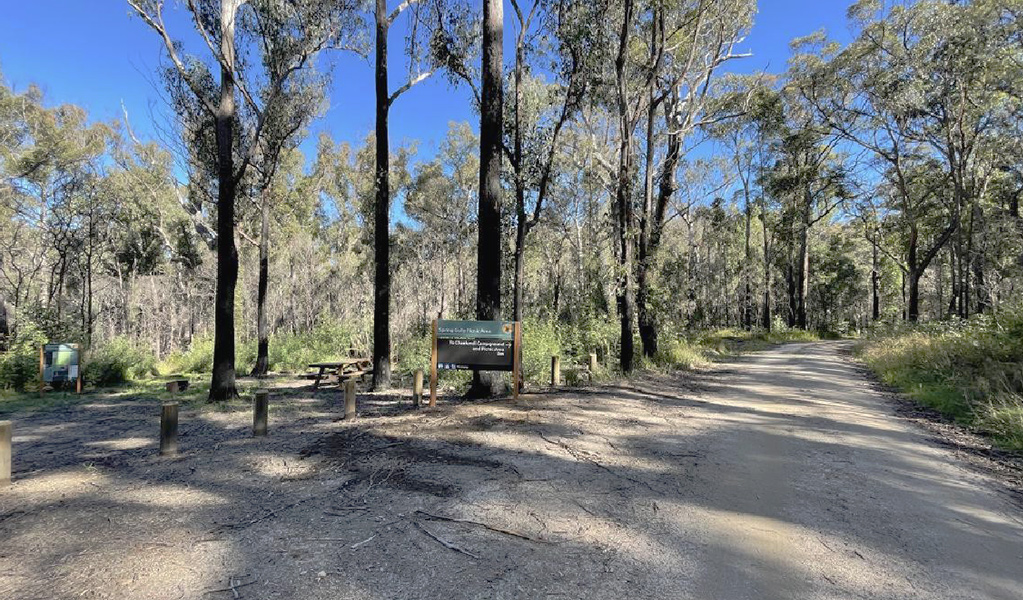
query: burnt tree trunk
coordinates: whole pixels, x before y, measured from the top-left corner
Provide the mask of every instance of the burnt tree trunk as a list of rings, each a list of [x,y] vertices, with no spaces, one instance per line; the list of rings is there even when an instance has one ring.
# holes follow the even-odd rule
[[[376,131],[375,135],[376,153],[374,222],[375,277],[374,294],[373,343],[373,389],[380,389],[390,386],[390,356],[391,350],[389,326],[390,307],[389,222],[389,149],[388,130],[389,102],[387,64],[387,50],[388,18],[385,0],[376,0],[376,63],[375,82],[376,104]]]
[[[483,0],[482,66],[478,222],[476,315],[479,320],[495,320],[500,318],[501,306],[501,242],[502,234],[501,211],[501,154],[503,118],[502,114],[503,6],[502,0]],[[474,371],[469,394],[472,398],[500,394],[500,378]]]
[[[880,271],[877,234],[875,232],[875,237],[872,244],[872,259],[871,282],[872,304],[871,317],[874,322],[880,319],[880,299],[879,295],[880,279]]]
[[[234,222],[236,186],[233,158],[236,114],[234,77],[232,71],[235,58],[234,53],[235,1],[223,1],[221,8],[221,50],[225,63],[221,68],[220,97],[215,116],[218,178],[217,231],[217,280],[214,311],[215,315],[213,365],[209,395],[209,401],[221,401],[237,396],[235,377],[235,353],[234,304],[238,270],[238,256],[234,238]]]
[[[269,204],[267,198],[263,198],[261,204],[261,221],[259,247],[259,268],[257,290],[257,343],[258,347],[256,361],[251,373],[253,377],[265,377],[269,370],[269,360],[268,356],[269,336],[268,320],[266,312],[266,303],[268,286],[269,240]]]
[[[634,307],[631,292],[632,253],[633,245],[631,230],[633,221],[632,198],[632,127],[629,117],[625,65],[633,8],[633,0],[624,0],[624,13],[615,65],[617,93],[619,138],[619,159],[615,199],[615,227],[618,240],[618,271],[616,297],[617,308],[620,319],[620,366],[623,373],[630,373],[634,367],[634,335],[633,331]]]

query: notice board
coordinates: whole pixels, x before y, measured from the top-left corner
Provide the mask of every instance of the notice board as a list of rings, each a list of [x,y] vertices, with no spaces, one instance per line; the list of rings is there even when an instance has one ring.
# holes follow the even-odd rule
[[[521,323],[514,321],[482,321],[434,320],[433,325],[433,337],[431,363],[431,383],[430,406],[435,406],[438,370],[448,370],[510,371],[513,375],[513,397],[517,399],[520,385]]]
[[[515,323],[502,321],[471,321],[437,320],[437,354],[438,368],[447,370],[466,369],[501,371],[512,371],[514,360],[514,343]]]

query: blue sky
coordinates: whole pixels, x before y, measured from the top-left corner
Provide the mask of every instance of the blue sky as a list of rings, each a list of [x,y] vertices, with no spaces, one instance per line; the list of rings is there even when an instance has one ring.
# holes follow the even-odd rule
[[[155,136],[151,115],[165,111],[159,88],[160,40],[137,18],[129,18],[129,8],[123,0],[0,0],[0,69],[7,84],[21,90],[34,82],[44,91],[47,104],[73,103],[86,108],[92,120],[120,120],[124,103],[137,134],[145,139]],[[731,70],[747,72],[766,68],[776,72],[784,69],[790,40],[824,27],[832,37],[844,42],[848,37],[845,13],[850,0],[761,0],[754,29],[740,50],[752,52],[754,56],[732,64]],[[434,154],[451,121],[468,121],[478,126],[467,90],[450,87],[443,78],[431,78],[403,95],[391,109],[391,147],[417,140],[421,161]],[[327,131],[337,140],[358,144],[373,127],[373,75],[370,63],[356,56],[338,54],[329,111],[314,127],[312,132]],[[400,85],[401,70],[393,64],[403,44],[403,19],[391,30],[392,89]],[[185,35],[190,29],[184,9],[168,10],[169,28]],[[510,42],[515,33],[509,5],[505,7],[506,42]]]

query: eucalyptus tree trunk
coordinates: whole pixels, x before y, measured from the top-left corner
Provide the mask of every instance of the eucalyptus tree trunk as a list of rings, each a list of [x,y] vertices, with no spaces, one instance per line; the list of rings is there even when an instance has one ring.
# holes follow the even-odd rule
[[[743,277],[744,281],[743,304],[743,328],[750,331],[753,327],[754,311],[755,313],[752,288],[752,273],[753,269],[751,240],[752,228],[752,207],[748,187],[744,185],[744,198],[745,202],[744,209],[744,245],[744,256]]]
[[[658,224],[653,221],[654,217],[654,161],[655,133],[654,129],[656,106],[654,102],[654,78],[651,77],[647,88],[648,99],[645,156],[644,167],[644,188],[642,217],[640,221],[640,229],[636,278],[637,282],[636,300],[638,316],[638,323],[643,355],[649,359],[657,354],[657,334],[652,307],[650,305],[650,273],[653,260],[651,242],[652,231]],[[656,52],[652,43],[652,53]]]
[[[376,155],[374,226],[375,271],[373,336],[373,389],[387,388],[390,384],[390,355],[391,351],[389,325],[390,305],[389,218],[389,154],[388,125],[389,101],[387,66],[387,48],[388,18],[385,0],[376,0],[376,70],[375,75],[376,109],[376,132],[375,137]]]
[[[269,361],[268,354],[269,340],[268,321],[266,311],[266,304],[269,274],[269,228],[270,214],[268,198],[264,197],[261,203],[261,221],[259,245],[259,267],[257,291],[257,342],[258,346],[256,362],[250,374],[255,377],[265,377],[269,370]]]
[[[770,247],[766,215],[762,211],[761,216],[764,249],[763,258],[764,287],[763,294],[762,325],[765,330],[770,332],[772,327],[771,301],[771,264]]]
[[[878,246],[879,241],[875,232],[875,237],[872,244],[872,261],[871,278],[872,308],[871,313],[873,321],[878,321],[880,317],[880,299],[879,295],[880,279],[880,272]]]
[[[215,302],[215,328],[213,366],[209,396],[210,401],[227,400],[237,395],[235,376],[235,353],[234,304],[238,270],[238,256],[234,236],[236,184],[234,168],[234,130],[236,117],[234,73],[235,55],[235,17],[238,0],[223,0],[221,7],[221,51],[223,58],[221,69],[220,96],[215,115],[218,179],[217,230],[217,280]]]
[[[502,110],[503,0],[483,0],[482,68],[478,221],[476,315],[479,320],[495,320],[500,318],[501,300],[501,180]],[[476,397],[488,396],[499,393],[500,379],[475,370],[469,395]]]
[[[812,200],[808,191],[803,210],[799,233],[799,241],[798,264],[796,274],[797,297],[796,302],[796,327],[807,330],[807,309],[809,270],[809,231],[811,224],[810,204]]]

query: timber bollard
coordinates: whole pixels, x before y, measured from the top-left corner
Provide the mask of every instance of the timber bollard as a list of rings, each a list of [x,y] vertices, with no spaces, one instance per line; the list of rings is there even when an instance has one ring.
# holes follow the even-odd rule
[[[414,374],[413,402],[413,406],[417,408],[421,406],[423,394],[423,382],[424,374],[422,370],[416,370]]]
[[[267,435],[268,414],[268,399],[269,393],[267,389],[256,390],[253,407],[254,411],[253,420],[253,436],[263,436]]]
[[[12,434],[13,426],[11,421],[0,421],[0,487],[11,484],[12,472]]]
[[[348,420],[356,418],[356,400],[355,383],[354,379],[347,379],[345,386],[345,410],[344,419]]]
[[[560,383],[560,356],[551,356],[551,387],[557,387]]]
[[[589,358],[589,369],[592,375],[597,371],[598,367],[597,353],[590,353]]]
[[[178,454],[178,402],[169,402],[162,404],[160,436],[160,446],[159,453],[163,456],[170,456]]]

